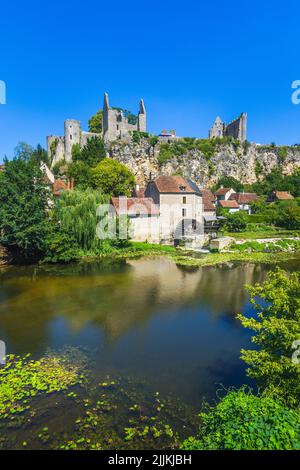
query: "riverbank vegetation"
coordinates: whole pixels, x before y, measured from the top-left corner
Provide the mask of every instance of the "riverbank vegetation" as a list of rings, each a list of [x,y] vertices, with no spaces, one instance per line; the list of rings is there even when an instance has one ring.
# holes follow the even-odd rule
[[[230,390],[215,406],[200,414],[200,430],[198,436],[190,438],[184,442],[182,448],[188,450],[194,449],[265,450],[300,450],[300,408],[299,404],[300,382],[299,340],[300,336],[300,273],[288,274],[279,269],[270,273],[268,278],[262,285],[247,286],[255,312],[252,316],[239,314],[237,318],[245,328],[255,331],[252,340],[256,348],[241,351],[241,358],[248,366],[247,375],[255,380],[260,392],[255,395],[244,387],[239,390]]]
[[[281,270],[272,271],[264,283],[247,287],[254,310],[245,315],[239,314],[237,319],[243,327],[253,331],[253,348],[241,351],[241,358],[248,367],[247,374],[255,383],[259,392],[244,386],[238,389],[221,387],[217,392],[216,402],[204,403],[201,413],[197,416],[179,400],[154,392],[133,378],[104,375],[100,378],[93,373],[93,365],[88,353],[76,348],[70,348],[54,353],[49,353],[37,360],[29,357],[10,356],[6,365],[0,368],[0,448],[61,449],[174,449],[181,448],[185,450],[293,450],[300,449],[300,424],[299,391],[300,381],[299,349],[300,325],[300,273],[288,274]],[[57,409],[63,410],[63,419],[58,419]]]

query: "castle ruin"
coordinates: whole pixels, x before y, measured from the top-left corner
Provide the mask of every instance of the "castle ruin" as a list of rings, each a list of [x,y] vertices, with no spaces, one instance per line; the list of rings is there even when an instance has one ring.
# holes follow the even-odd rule
[[[223,123],[218,115],[212,127],[209,132],[209,139],[218,138],[222,138],[228,136],[230,136],[239,141],[243,142],[247,140],[247,113],[242,113],[239,117],[231,122],[227,126],[224,122]]]
[[[133,132],[146,132],[146,111],[143,99],[140,99],[138,116],[132,115],[133,120],[129,120],[128,115],[120,108],[111,107],[109,103],[109,98],[107,93],[105,93],[102,115],[102,132],[98,133],[82,131],[80,121],[73,119],[67,119],[64,123],[64,136],[58,136],[52,135],[47,137],[47,148],[52,167],[60,161],[65,161],[68,165],[72,160],[72,149],[75,144],[82,148],[87,144],[88,140],[94,137],[101,137],[106,144],[119,140],[130,141]],[[242,113],[238,118],[226,125],[218,116],[209,132],[209,139],[222,138],[230,136],[241,142],[246,141],[247,121],[247,113]],[[174,131],[163,131],[158,137],[160,141],[171,141],[179,138]]]
[[[121,109],[117,108],[110,108],[108,94],[104,93],[104,100],[102,122],[102,133],[97,133],[82,131],[80,121],[73,119],[67,119],[64,123],[64,136],[58,136],[52,135],[47,137],[47,150],[52,163],[52,167],[57,163],[61,161],[72,162],[72,147],[76,144],[83,148],[86,144],[88,140],[94,137],[102,137],[106,143],[112,142],[116,140],[121,140],[130,139],[130,134],[134,131],[146,132],[146,111],[143,99],[140,100],[139,111],[136,124],[130,124],[127,118]]]
[[[110,107],[109,102],[108,94],[105,93],[104,97],[102,125],[103,131],[103,137],[105,142],[111,142],[117,140],[122,140],[130,138],[130,132],[137,131],[142,132],[146,132],[146,111],[143,99],[140,100],[139,111],[136,124],[132,124],[128,122],[128,118],[124,114],[122,110]]]

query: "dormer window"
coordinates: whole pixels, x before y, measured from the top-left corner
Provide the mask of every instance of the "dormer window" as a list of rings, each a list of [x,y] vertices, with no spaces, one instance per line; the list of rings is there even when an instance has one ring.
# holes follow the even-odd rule
[[[182,185],[179,186],[180,191],[184,192],[186,190],[186,186]]]

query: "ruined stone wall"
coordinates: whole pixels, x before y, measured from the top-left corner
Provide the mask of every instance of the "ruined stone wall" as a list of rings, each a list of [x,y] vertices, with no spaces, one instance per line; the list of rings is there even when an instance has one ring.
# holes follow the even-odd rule
[[[225,131],[224,135],[226,136],[230,136],[242,142],[246,141],[246,133],[247,117],[246,113],[242,113],[238,118],[230,123],[226,126],[225,127]]]

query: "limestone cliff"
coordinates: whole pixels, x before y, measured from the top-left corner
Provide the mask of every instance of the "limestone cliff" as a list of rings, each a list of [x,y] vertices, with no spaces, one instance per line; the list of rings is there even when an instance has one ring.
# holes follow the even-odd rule
[[[286,147],[262,146],[246,143],[242,144],[236,141],[223,141],[211,145],[212,141],[189,139],[165,143],[157,142],[147,138],[141,138],[139,142],[113,142],[108,149],[109,155],[129,167],[136,176],[137,182],[143,186],[151,173],[153,177],[159,174],[172,175],[178,173],[195,181],[202,187],[210,185],[218,181],[221,176],[231,176],[245,184],[252,184],[267,174],[275,167],[281,167],[284,174],[291,174],[296,168],[300,168],[300,147]]]

